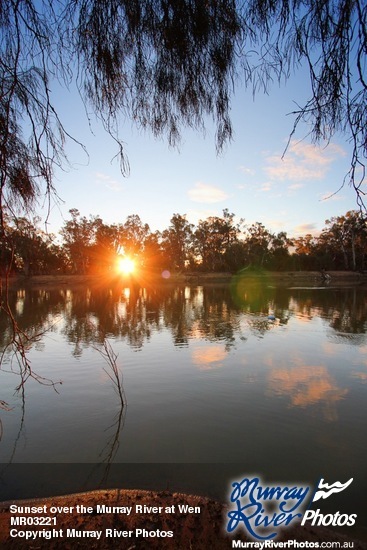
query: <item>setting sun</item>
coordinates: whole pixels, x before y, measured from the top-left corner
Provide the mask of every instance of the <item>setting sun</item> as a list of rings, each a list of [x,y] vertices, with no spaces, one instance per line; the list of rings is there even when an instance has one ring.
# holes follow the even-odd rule
[[[127,274],[131,274],[135,269],[135,265],[134,261],[130,258],[126,257],[122,258],[120,258],[117,263],[117,268],[120,273]]]

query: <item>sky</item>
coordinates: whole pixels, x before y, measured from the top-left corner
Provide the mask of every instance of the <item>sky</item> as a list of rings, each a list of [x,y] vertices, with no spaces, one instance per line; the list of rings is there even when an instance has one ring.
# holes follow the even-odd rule
[[[53,202],[48,221],[48,231],[57,234],[65,221],[70,218],[69,210],[76,207],[82,216],[99,215],[106,224],[123,223],[128,215],[136,214],[155,231],[167,228],[174,213],[185,214],[190,222],[195,224],[209,216],[221,216],[225,207],[236,215],[236,220],[243,218],[248,225],[258,221],[273,232],[286,231],[291,238],[310,233],[317,235],[325,225],[325,220],[357,208],[355,192],[347,184],[339,191],[349,167],[351,148],[346,136],[335,136],[329,144],[314,145],[307,136],[309,129],[306,124],[300,126],[283,156],[295,119],[290,113],[309,98],[307,74],[301,70],[284,85],[274,83],[267,94],[260,92],[254,98],[251,90],[245,90],[238,84],[232,102],[231,114],[234,130],[234,138],[218,156],[215,147],[215,128],[209,119],[205,136],[192,130],[184,131],[179,149],[170,148],[163,139],[156,139],[148,132],[142,132],[132,126],[131,121],[121,121],[121,132],[130,166],[130,175],[125,177],[121,174],[119,162],[113,159],[117,151],[116,145],[90,111],[88,121],[84,107],[76,92],[54,88],[54,103],[68,132],[85,145],[89,156],[78,146],[70,142],[65,146],[72,168],[55,171],[55,185],[61,201]],[[45,219],[45,210],[40,209],[41,216]]]

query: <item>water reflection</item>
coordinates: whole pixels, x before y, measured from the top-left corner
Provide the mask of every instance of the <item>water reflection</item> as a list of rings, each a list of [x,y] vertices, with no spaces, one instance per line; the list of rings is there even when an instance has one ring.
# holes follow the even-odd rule
[[[359,389],[366,380],[366,349],[367,308],[366,293],[363,288],[332,289],[284,288],[242,280],[226,286],[216,285],[195,287],[167,285],[146,288],[119,284],[75,289],[19,289],[10,294],[11,307],[22,330],[30,334],[47,331],[46,336],[28,349],[35,369],[42,363],[42,375],[64,379],[59,399],[38,390],[35,383],[29,387],[26,416],[19,405],[12,411],[1,411],[7,422],[1,443],[11,459],[37,461],[42,447],[43,460],[52,462],[51,448],[64,461],[99,461],[108,465],[115,461],[193,461],[208,460],[238,461],[251,453],[245,442],[252,440],[254,454],[268,441],[292,438],[300,448],[323,441],[333,445],[339,436],[328,431],[331,423],[343,431],[350,448],[358,444],[355,426],[362,425],[361,404],[365,402]],[[95,352],[108,338],[127,372],[129,414],[113,400],[113,394]],[[5,316],[0,312],[0,347],[6,348],[10,334]],[[13,393],[15,385],[8,377],[0,399],[14,403]],[[25,424],[30,437],[19,451],[19,435]],[[303,431],[292,425],[295,417],[309,426]],[[315,435],[314,418],[325,428]],[[73,454],[73,441],[78,441],[80,458]],[[46,434],[47,447],[40,441],[42,432]],[[5,362],[0,376],[7,375]],[[55,437],[58,429],[63,436]]]
[[[348,389],[340,388],[325,366],[300,365],[296,368],[292,369],[275,369],[270,372],[269,377],[269,391],[274,395],[287,397],[289,407],[299,407],[304,408],[317,405],[320,406],[320,414],[328,421],[336,421],[338,417],[336,403],[344,398],[348,393]]]
[[[261,337],[278,326],[286,325],[291,317],[308,320],[318,317],[325,319],[335,333],[349,338],[353,335],[366,334],[367,312],[367,302],[364,290],[358,288],[344,289],[293,289],[275,288],[253,283],[242,281],[234,296],[233,288],[216,286],[195,288],[162,286],[154,288],[142,288],[138,286],[122,287],[118,285],[105,288],[101,287],[73,290],[43,290],[21,289],[10,294],[10,304],[21,329],[31,334],[55,330],[58,322],[62,321],[62,331],[73,348],[74,355],[80,356],[86,346],[102,342],[105,337],[122,337],[134,350],[139,350],[150,339],[153,332],[169,329],[174,346],[187,346],[191,338],[204,338],[212,342],[223,341],[227,350],[234,345],[236,338],[241,336],[244,324]],[[5,315],[0,313],[0,347],[5,348],[9,338],[9,329]],[[269,312],[274,313],[275,321],[269,323]],[[359,338],[355,343],[362,344]]]
[[[222,366],[223,362],[227,355],[227,351],[221,346],[217,345],[213,345],[209,346],[204,346],[197,348],[192,351],[192,358],[193,364],[197,366],[200,369],[205,369],[218,368]]]
[[[214,340],[224,340],[229,347],[233,342],[235,333],[239,331],[240,317],[244,314],[249,314],[248,323],[258,332],[263,334],[273,327],[266,321],[270,308],[280,324],[286,324],[291,315],[309,319],[319,316],[328,320],[329,324],[336,332],[357,334],[366,332],[367,311],[365,293],[357,288],[342,290],[325,289],[316,293],[314,289],[297,289],[271,288],[252,283],[243,284],[241,299],[233,301],[233,291],[226,287],[162,287],[147,289],[134,286],[122,288],[117,285],[109,288],[97,288],[82,290],[19,290],[11,295],[11,305],[21,329],[37,332],[50,329],[59,315],[65,319],[64,332],[70,342],[74,344],[76,354],[82,353],[83,346],[100,340],[102,336],[109,335],[124,337],[135,349],[141,348],[152,332],[164,328],[170,328],[174,344],[184,346],[195,333]],[[0,318],[0,344],[4,346],[7,339],[6,319],[3,314]]]

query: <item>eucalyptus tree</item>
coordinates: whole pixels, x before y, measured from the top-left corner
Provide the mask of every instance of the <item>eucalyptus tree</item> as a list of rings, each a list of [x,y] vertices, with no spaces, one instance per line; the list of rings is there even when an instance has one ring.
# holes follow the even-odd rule
[[[296,268],[299,270],[305,270],[318,268],[317,261],[315,257],[315,251],[317,247],[318,242],[317,237],[309,233],[306,234],[293,239],[293,243],[295,250],[293,255],[296,262]]]
[[[271,255],[270,249],[274,236],[261,222],[255,222],[246,228],[245,243],[249,264],[259,267],[266,267],[269,262]]]
[[[169,265],[166,266],[182,272],[187,266],[192,258],[193,252],[193,225],[186,219],[186,215],[175,213],[170,220],[170,224],[168,228],[162,232],[162,247],[163,253]]]
[[[19,217],[14,220],[9,231],[9,240],[13,248],[13,269],[27,276],[62,271],[64,267],[63,256],[61,249],[53,242],[54,236],[43,231],[39,226],[40,218],[36,217],[31,221],[23,217]]]
[[[144,239],[144,251],[143,264],[144,268],[149,271],[153,271],[162,270],[167,267],[164,254],[162,247],[162,234],[158,231],[153,232],[155,233],[151,233]]]
[[[118,256],[122,251],[122,247],[124,231],[122,224],[107,224],[98,216],[93,220],[94,224],[93,233],[94,231],[94,243],[92,246],[91,254],[93,271],[98,271],[104,273],[111,271],[116,267],[116,263]]]
[[[272,236],[270,247],[271,257],[271,268],[277,270],[282,270],[289,269],[290,265],[290,247],[293,246],[293,241],[288,237],[286,232],[282,231]]]
[[[360,211],[348,211],[345,216],[343,221],[346,227],[349,236],[351,260],[351,268],[354,270],[364,270],[367,253],[367,216]]]
[[[234,222],[235,215],[227,210],[229,209],[224,209],[222,217],[216,216],[212,216],[200,221],[194,234],[197,254],[201,257],[201,264],[203,268],[212,271],[216,271],[232,269],[234,263],[233,252],[239,252],[238,247],[233,245],[238,244],[238,240],[241,230],[242,218],[238,224]]]
[[[345,215],[332,217],[330,220],[326,220],[326,226],[321,234],[319,238],[319,248],[323,246],[327,248],[335,263],[339,268],[350,269],[354,270],[358,269],[363,270],[367,251],[367,224],[365,216],[359,211],[348,211]]]
[[[66,221],[60,232],[63,239],[63,246],[69,260],[70,268],[73,273],[84,274],[88,272],[91,266],[93,245],[95,244],[96,223],[94,218],[87,219],[85,216],[81,216],[77,209],[71,209],[69,212],[71,216],[71,220]]]
[[[123,253],[129,256],[133,259],[135,258],[141,262],[143,262],[144,250],[144,245],[145,241],[150,234],[150,228],[147,223],[143,223],[139,216],[135,214],[128,216],[122,227],[122,237],[121,241]]]

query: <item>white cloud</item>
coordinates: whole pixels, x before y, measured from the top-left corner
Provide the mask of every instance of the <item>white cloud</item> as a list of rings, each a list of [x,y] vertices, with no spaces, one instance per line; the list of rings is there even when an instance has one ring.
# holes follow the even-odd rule
[[[293,234],[296,236],[305,236],[306,234],[317,235],[320,233],[319,229],[317,228],[317,224],[313,223],[306,223],[298,225],[294,229]]]
[[[255,170],[250,168],[248,168],[240,164],[239,169],[242,173],[252,176],[256,175],[255,174]]]
[[[194,188],[190,189],[188,193],[190,199],[195,202],[206,203],[215,203],[223,201],[229,197],[224,191],[219,188],[201,182],[197,182]]]
[[[102,185],[107,188],[113,191],[120,191],[122,188],[121,184],[116,180],[110,176],[99,172],[98,171],[95,175],[97,185]]]
[[[345,151],[339,146],[335,144],[329,144],[325,149],[312,144],[292,141],[291,142],[283,158],[276,155],[270,156],[266,158],[267,165],[264,170],[271,180],[290,181],[318,180],[323,178],[326,174],[331,164],[339,157],[345,155]]]

